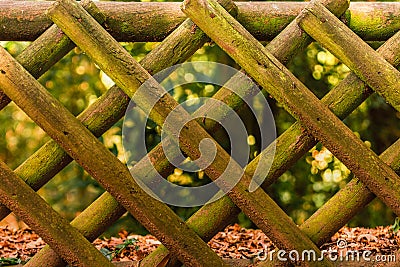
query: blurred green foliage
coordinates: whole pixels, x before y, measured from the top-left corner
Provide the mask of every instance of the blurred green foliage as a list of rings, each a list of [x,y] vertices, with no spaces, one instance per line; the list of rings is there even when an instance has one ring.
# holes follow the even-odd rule
[[[320,207],[352,178],[350,171],[321,144],[318,144],[291,168],[270,188],[269,193],[297,224],[301,223]],[[113,83],[83,52],[76,48],[65,57],[38,80],[76,116],[108,89]],[[77,163],[71,163],[38,192],[63,216],[70,220],[76,216],[104,191]],[[344,121],[366,144],[379,154],[400,137],[399,113],[385,103],[381,97],[372,95]],[[0,147],[0,159],[6,162],[11,168],[15,168],[47,141],[49,137],[17,107],[12,103],[0,112],[1,132]],[[315,42],[291,61],[289,68],[298,78],[320,98],[335,86],[349,73],[349,69]],[[349,225],[370,226],[393,224],[394,216],[379,200],[375,200],[351,221]],[[184,87],[175,88],[172,95],[179,102],[204,96],[209,98],[219,89],[214,85],[190,84]],[[189,59],[193,61],[215,61],[238,68],[235,62],[216,45],[208,43]],[[104,134],[100,139],[121,161],[125,162],[121,141],[122,120]],[[176,169],[166,178],[172,182],[186,186],[198,186],[210,181],[203,172],[189,173]],[[281,135],[295,120],[272,99],[268,99],[275,116],[277,131]],[[144,233],[145,229],[136,222],[131,215],[126,214],[109,230],[110,235],[123,228],[129,231]],[[121,43],[136,60],[140,60],[158,44],[156,43]],[[251,148],[250,161],[258,152],[258,138],[252,122],[252,116],[243,117],[249,130],[249,144]],[[146,131],[146,139],[149,150],[160,141],[160,127],[149,121]],[[19,53],[29,44],[14,42],[2,42],[1,45],[14,55]],[[173,208],[179,216],[186,220],[197,208]],[[240,214],[236,220],[246,227],[255,227],[244,214]],[[230,144],[223,144],[228,149]]]

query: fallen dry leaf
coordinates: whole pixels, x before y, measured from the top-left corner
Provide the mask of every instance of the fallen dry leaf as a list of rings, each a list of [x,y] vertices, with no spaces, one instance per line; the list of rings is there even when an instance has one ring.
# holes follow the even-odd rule
[[[372,255],[377,254],[387,255],[392,254],[399,249],[400,239],[400,232],[395,233],[388,227],[379,227],[371,229],[367,228],[354,228],[344,227],[331,237],[331,241],[321,246],[321,249],[330,250],[337,250],[343,252],[350,250],[367,251],[371,251]],[[253,260],[264,253],[275,249],[276,248],[270,240],[261,230],[245,229],[236,224],[231,226],[226,227],[224,231],[216,234],[207,244],[221,257],[228,259],[244,259]],[[7,258],[17,258],[24,261],[32,257],[42,248],[47,244],[33,231],[29,229],[14,230],[7,227],[0,227],[0,257]],[[139,261],[156,249],[161,243],[152,235],[141,236],[139,235],[131,235],[125,231],[121,231],[118,237],[113,237],[106,239],[97,239],[92,243],[99,249],[105,249],[110,252],[114,252],[118,250],[118,246],[122,244],[128,239],[134,238],[138,241],[133,244],[128,246],[112,259],[115,261]],[[341,248],[341,241],[345,242],[346,246]]]

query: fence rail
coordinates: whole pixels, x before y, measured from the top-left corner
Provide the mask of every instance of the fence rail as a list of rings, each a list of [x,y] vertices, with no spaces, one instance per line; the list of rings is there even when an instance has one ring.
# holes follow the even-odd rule
[[[42,236],[49,245],[28,262],[26,266],[63,266],[67,261],[70,265],[87,266],[106,266],[111,265],[90,243],[127,210],[164,244],[141,262],[141,266],[173,266],[183,263],[187,266],[223,266],[227,265],[204,243],[242,210],[281,249],[298,251],[313,250],[320,254],[318,247],[323,243],[376,196],[400,216],[400,181],[397,173],[400,168],[400,141],[395,142],[379,157],[371,150],[341,121],[375,91],[400,112],[400,74],[395,68],[399,62],[400,3],[356,3],[328,0],[305,3],[241,2],[206,0],[186,0],[180,8],[181,3],[116,3],[61,0],[56,2],[0,1],[0,40],[34,41],[15,59],[5,49],[0,49],[0,110],[13,101],[53,139],[13,171],[0,161],[0,176],[4,183],[0,184],[0,218],[7,216],[11,210],[17,214]],[[168,67],[185,61],[210,38],[234,59],[262,88],[264,94],[270,94],[298,121],[276,139],[275,159],[262,187],[250,193],[248,188],[260,158],[271,151],[271,145],[246,166],[241,180],[227,195],[215,202],[205,205],[185,223],[166,205],[152,198],[132,179],[130,171],[96,139],[123,117],[131,97],[137,93],[137,89],[155,73]],[[291,165],[302,157],[317,141],[321,142],[357,176],[300,226],[295,224],[264,190],[278,179]],[[77,44],[116,84],[76,118],[36,80],[71,50]],[[107,191],[69,224],[34,192],[47,182],[73,159],[104,187]],[[319,42],[354,71],[319,101],[284,65],[300,50],[305,48],[313,39]],[[200,157],[199,143],[202,139],[211,138],[222,127],[215,123],[204,124],[198,119],[189,122],[179,135],[181,148],[191,159]],[[213,97],[239,112],[244,102],[227,88],[234,85],[243,87],[246,95],[252,95],[252,87],[240,83],[233,77]],[[117,41],[162,41],[138,64]],[[215,181],[230,161],[237,170],[243,170],[217,142],[217,158],[204,172]],[[178,103],[167,93],[155,106],[150,116],[160,127]],[[147,154],[160,174],[167,175],[173,167],[164,154],[162,145],[158,145]],[[135,104],[144,110],[148,109],[152,97],[163,90],[154,81],[151,94],[135,97]],[[323,262],[303,261],[294,263],[306,266],[332,266],[326,258]],[[363,41],[386,41],[376,52]],[[144,173],[152,173],[146,160],[137,163]],[[194,114],[204,117],[210,107],[205,105]],[[265,47],[258,40],[272,40]],[[180,117],[190,116],[181,110]],[[260,262],[260,266],[277,262]]]
[[[161,41],[166,37],[186,19],[186,15],[180,10],[180,3],[174,2],[151,2],[147,3],[129,2],[104,2],[100,1],[95,4],[104,15],[107,21],[105,27],[117,41],[132,42]],[[45,14],[47,9],[52,5],[52,1],[13,1],[5,0],[0,2],[0,40],[19,41],[33,41],[52,25],[52,21]],[[376,2],[372,3],[362,2],[352,2],[342,17],[342,21],[354,32],[366,41],[385,41],[400,29],[400,7],[398,3],[392,2]],[[271,40],[283,30],[307,5],[303,2],[250,2],[236,2],[238,9],[237,20],[255,37],[261,41]]]

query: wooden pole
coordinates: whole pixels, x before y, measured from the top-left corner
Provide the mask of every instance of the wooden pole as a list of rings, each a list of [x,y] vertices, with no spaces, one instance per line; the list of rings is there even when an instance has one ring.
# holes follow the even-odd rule
[[[383,162],[331,112],[292,74],[219,5],[213,0],[203,1],[185,1],[182,7],[184,12],[223,49],[239,64],[267,91],[279,102],[297,119],[307,127],[307,131],[315,136],[367,185],[377,195],[396,213],[400,215],[400,205],[397,200],[400,195],[400,179],[393,170]]]
[[[224,266],[223,262],[190,228],[186,226],[176,214],[164,204],[151,197],[136,184],[127,168],[107,149],[60,103],[56,100],[21,66],[3,49],[0,49],[0,63],[2,67],[0,71],[0,85],[3,91],[36,122],[56,141],[82,166],[109,192],[151,232],[172,251],[177,254],[182,261],[193,266],[206,266],[210,264],[217,266]]]
[[[49,15],[65,33],[99,65],[101,69],[109,75],[119,87],[132,96],[137,88],[150,77],[112,38],[108,36],[104,29],[92,22],[91,18],[72,1],[58,1],[55,6],[48,11]],[[250,194],[247,189],[251,178],[245,174],[240,181],[228,194],[239,207],[267,234],[274,237],[277,244],[290,250],[296,248],[300,250],[305,249],[314,249],[318,251],[317,247],[304,236],[293,222],[263,190],[257,190]],[[193,158],[198,158],[200,154],[197,145],[202,139],[209,138],[208,134],[197,122],[191,121],[181,130],[179,138],[182,150]],[[241,170],[240,166],[231,160],[229,155],[216,143],[217,155],[212,164],[206,170],[207,175],[213,179],[217,179],[226,167],[227,162],[233,162],[231,167]],[[177,103],[168,95],[164,95],[154,107],[149,116],[159,125],[163,125],[164,120],[171,110],[177,107]],[[158,85],[153,82],[151,94],[135,97],[135,103],[144,110],[149,108],[149,97],[158,94]],[[186,115],[184,110],[179,110],[179,116],[177,120]]]
[[[300,140],[299,138],[300,142],[304,144],[305,143],[300,141],[304,139],[300,138]],[[290,153],[292,155],[296,155],[299,153],[292,153],[294,154]],[[338,104],[342,103],[338,101],[337,101]],[[279,164],[276,166],[281,166],[283,165],[279,165]],[[279,167],[283,170],[284,168]],[[292,142],[293,144],[297,142]],[[280,147],[278,144],[278,149]],[[299,136],[301,135],[297,135],[295,136]],[[340,106],[339,104],[338,107]],[[347,97],[346,99],[348,99]],[[351,102],[350,100],[349,102]],[[288,143],[290,143],[289,141]]]
[[[94,266],[94,262],[99,266],[113,266],[90,242],[55,211],[37,194],[17,176],[13,172],[4,162],[0,161],[0,177],[2,182],[0,184],[0,200],[11,209],[27,223],[33,229],[51,246],[58,251],[63,258],[73,266]]]
[[[148,3],[126,2],[100,2],[95,3],[105,15],[107,23],[107,30],[117,41],[132,42],[161,41],[187,18],[181,11],[177,2],[162,3],[152,2]],[[0,4],[0,40],[21,41],[33,41],[48,28],[52,25],[52,21],[44,14],[53,2],[49,1],[16,1],[2,0]],[[237,19],[253,36],[262,41],[269,41],[279,34],[301,11],[308,3],[300,2],[236,2],[239,11]],[[369,41],[383,41],[388,39],[400,29],[400,4],[393,2],[353,2],[342,19],[353,31],[363,39]]]

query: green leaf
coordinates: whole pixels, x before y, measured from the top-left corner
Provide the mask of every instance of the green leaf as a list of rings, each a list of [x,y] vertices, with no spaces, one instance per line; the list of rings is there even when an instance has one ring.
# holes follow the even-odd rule
[[[400,218],[398,217],[396,217],[395,220],[394,224],[391,226],[391,228],[395,234],[397,232],[400,230]]]
[[[0,266],[8,266],[20,264],[23,262],[20,259],[16,258],[0,258]]]

